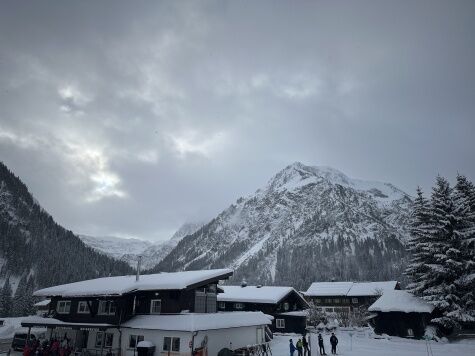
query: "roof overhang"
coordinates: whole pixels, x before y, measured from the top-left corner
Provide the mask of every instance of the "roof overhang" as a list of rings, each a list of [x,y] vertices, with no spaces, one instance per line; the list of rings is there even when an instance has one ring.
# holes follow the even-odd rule
[[[55,319],[51,318],[33,317],[29,317],[22,320],[21,325],[24,327],[37,327],[54,328],[58,328],[76,330],[105,330],[113,328],[117,328],[118,326],[111,324],[85,323],[81,323],[65,322]]]

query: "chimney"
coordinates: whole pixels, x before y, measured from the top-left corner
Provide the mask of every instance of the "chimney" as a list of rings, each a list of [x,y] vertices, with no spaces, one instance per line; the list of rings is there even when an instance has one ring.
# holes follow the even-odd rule
[[[247,286],[247,283],[245,279],[243,279],[241,283],[241,287],[243,288]]]
[[[137,266],[136,277],[136,281],[139,281],[140,277],[140,271],[141,267],[142,257],[140,254],[138,257]]]

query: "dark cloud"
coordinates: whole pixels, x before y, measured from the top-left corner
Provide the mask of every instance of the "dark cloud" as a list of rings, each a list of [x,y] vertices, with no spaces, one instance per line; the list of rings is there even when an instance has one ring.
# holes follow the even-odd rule
[[[24,180],[48,211],[61,223],[77,232],[92,234],[117,234],[154,239],[166,238],[182,221],[208,219],[241,195],[252,193],[277,171],[292,161],[333,166],[354,177],[389,181],[412,193],[418,184],[428,189],[437,173],[453,178],[458,170],[475,179],[475,119],[475,33],[473,1],[424,1],[402,2],[361,1],[348,3],[328,2],[187,2],[4,1],[0,6],[0,157]]]

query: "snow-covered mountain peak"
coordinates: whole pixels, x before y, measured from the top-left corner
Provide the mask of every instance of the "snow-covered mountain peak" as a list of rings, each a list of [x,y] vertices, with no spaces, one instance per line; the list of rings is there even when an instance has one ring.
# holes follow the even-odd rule
[[[322,180],[345,185],[351,184],[351,180],[343,173],[333,168],[324,166],[309,166],[299,162],[294,162],[294,163],[286,167],[274,176],[269,182],[268,187],[273,190],[280,190],[284,189],[291,190],[312,183],[317,183]]]
[[[299,190],[311,184],[330,185],[340,185],[344,187],[353,189],[370,195],[380,203],[385,203],[406,197],[408,195],[391,184],[375,181],[370,181],[352,178],[348,177],[347,175],[336,169],[328,166],[312,166],[306,165],[300,162],[294,162],[276,174],[269,182],[266,188],[257,192],[262,193],[272,191],[287,191],[291,192]]]
[[[412,200],[403,192],[390,184],[353,179],[330,167],[307,166],[297,161],[280,171],[253,195],[240,198],[202,228],[200,232],[182,240],[154,270],[158,271],[215,268],[224,266],[235,269],[235,280],[245,277],[260,283],[283,283],[300,285],[301,281],[335,277],[333,269],[351,260],[351,266],[341,272],[341,278],[381,278],[399,273],[397,262],[405,252],[404,243],[407,237],[406,227]],[[358,268],[355,261],[366,261],[369,255],[375,255],[374,266],[381,264],[383,252],[385,268],[369,272],[364,268]],[[299,278],[299,282],[293,282],[289,270],[298,273],[308,271],[308,276]],[[332,266],[329,271],[321,272],[322,263]]]

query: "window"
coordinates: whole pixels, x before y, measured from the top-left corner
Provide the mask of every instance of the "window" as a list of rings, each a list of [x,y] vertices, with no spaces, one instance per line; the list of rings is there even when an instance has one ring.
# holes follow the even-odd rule
[[[219,308],[221,309],[225,309],[225,303],[226,302],[222,301],[220,302],[219,303]]]
[[[111,348],[113,343],[113,333],[111,333],[97,332],[96,337],[95,347],[98,348],[104,347],[107,348]],[[105,337],[105,341],[104,343],[104,339]]]
[[[69,314],[70,311],[71,301],[58,301],[57,308],[57,312],[60,314]]]
[[[163,347],[163,351],[175,351],[179,352],[180,350],[180,338],[174,337],[164,337]]]
[[[354,304],[358,304],[358,298],[352,298],[352,303]]]
[[[330,304],[332,303],[332,299],[330,298],[326,298],[325,301],[325,303]]]
[[[287,311],[289,310],[289,303],[285,302],[283,305],[284,310]]]
[[[208,292],[206,296],[206,312],[209,313],[214,313],[218,310],[216,310],[217,302],[217,297],[216,293],[212,292]]]
[[[263,328],[257,328],[256,331],[257,329],[256,340],[256,344],[262,344],[264,341],[264,335]]]
[[[101,315],[115,315],[116,309],[115,305],[113,301],[100,301],[99,303],[99,307],[98,314]]]
[[[89,313],[89,307],[87,303],[87,301],[79,301],[78,306],[77,313],[80,314],[85,314]]]
[[[244,304],[242,303],[235,303],[234,305],[235,309],[240,310],[244,309]]]
[[[336,298],[333,300],[335,304],[339,304],[340,303],[340,299]]]
[[[413,329],[409,328],[407,330],[407,336],[412,337],[414,337],[414,334]]]
[[[326,307],[328,308],[323,308],[325,312],[332,312],[333,313],[334,312],[334,308],[330,307]]]
[[[276,319],[276,328],[283,329],[285,328],[285,319]]]
[[[321,299],[320,298],[316,298],[315,300],[315,304],[321,304]]]
[[[195,293],[195,310],[193,310],[197,313],[205,313],[206,311],[206,292],[204,292],[201,290],[196,290]]]
[[[150,313],[151,314],[160,314],[161,312],[161,300],[157,299],[153,300],[151,300]]]
[[[137,345],[139,342],[144,340],[144,336],[142,335],[130,335],[129,340],[129,349],[135,349]]]

